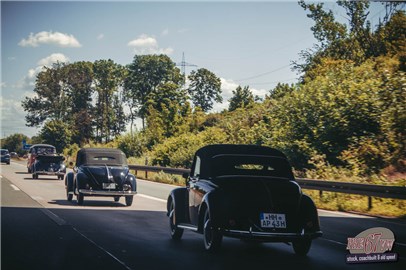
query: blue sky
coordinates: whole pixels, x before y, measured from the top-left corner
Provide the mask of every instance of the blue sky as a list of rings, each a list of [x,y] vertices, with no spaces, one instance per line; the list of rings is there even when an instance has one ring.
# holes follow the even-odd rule
[[[214,111],[218,111],[228,107],[228,100],[238,85],[244,86],[249,85],[254,94],[262,97],[279,82],[288,83],[296,83],[298,75],[290,69],[292,61],[298,60],[300,51],[311,47],[316,42],[310,29],[313,24],[312,20],[306,17],[306,12],[294,1],[228,2],[207,1],[203,2],[188,1],[176,2],[169,1],[153,2],[132,1],[118,2],[82,2],[78,1],[62,2],[35,2],[1,1],[1,138],[16,133],[22,133],[30,137],[37,134],[38,129],[25,127],[25,114],[20,103],[26,96],[33,97],[35,77],[43,66],[49,66],[56,61],[69,62],[111,59],[119,64],[126,65],[131,63],[135,54],[165,53],[176,63],[180,63],[184,52],[186,62],[196,65],[193,69],[206,68],[215,73],[222,80],[223,104],[216,104]],[[342,18],[340,8],[333,2],[329,1],[324,4]],[[378,5],[373,15],[383,13],[383,7]],[[186,67],[186,73],[190,72],[193,67]]]

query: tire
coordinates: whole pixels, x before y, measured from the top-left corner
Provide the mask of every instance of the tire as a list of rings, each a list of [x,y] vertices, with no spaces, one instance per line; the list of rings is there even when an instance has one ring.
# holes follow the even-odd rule
[[[77,200],[77,204],[79,205],[83,205],[84,201],[84,196],[83,194],[78,192],[77,196],[76,194],[77,198],[76,196]]]
[[[114,202],[119,202],[120,198],[120,196],[115,196],[114,198]]]
[[[293,248],[295,253],[300,256],[306,256],[310,249],[312,241],[311,239],[302,239],[304,240],[300,240],[292,242]]]
[[[182,237],[184,230],[180,228],[176,225],[174,221],[175,215],[175,207],[173,202],[172,200],[170,207],[169,217],[170,233],[173,240],[180,240]]]
[[[67,199],[68,201],[72,201],[73,197],[73,194],[69,193],[69,192],[73,191],[73,188],[69,185],[69,181],[67,181],[66,192]]]
[[[209,209],[207,208],[204,215],[203,224],[203,231],[204,245],[206,250],[210,252],[215,252],[221,247],[222,239],[222,234],[217,230],[212,228],[211,223],[211,219]]]
[[[38,179],[38,175],[34,173],[32,175],[32,179]]]
[[[126,207],[127,206],[131,206],[133,202],[133,195],[128,195],[130,196],[125,196]]]

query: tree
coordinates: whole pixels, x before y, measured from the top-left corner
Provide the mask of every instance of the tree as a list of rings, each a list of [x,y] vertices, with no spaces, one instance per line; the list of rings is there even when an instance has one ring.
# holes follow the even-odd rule
[[[192,71],[188,77],[191,82],[188,91],[189,94],[195,107],[199,107],[205,112],[210,111],[213,107],[213,102],[222,102],[221,89],[221,82],[219,78],[215,74],[204,68],[201,68],[196,71]]]
[[[34,90],[35,96],[31,98],[27,97],[22,102],[22,107],[27,113],[26,117],[27,126],[40,126],[45,120],[49,119],[66,120],[69,116],[67,108],[68,100],[67,102],[68,96],[64,88],[65,68],[66,64],[58,62],[51,67],[44,67],[42,71],[37,76]]]
[[[69,125],[59,120],[51,120],[44,125],[40,132],[40,137],[43,143],[51,144],[55,147],[58,153],[62,153],[63,150],[71,143],[72,131]]]
[[[9,136],[3,139],[1,139],[1,148],[10,150],[8,151],[10,152],[14,152],[18,153],[21,157],[24,153],[25,155],[26,150],[23,150],[23,140],[25,140],[27,144],[30,144],[30,140],[27,136],[22,134],[17,133]]]
[[[240,85],[236,88],[237,89],[232,91],[233,95],[230,99],[229,102],[229,111],[233,111],[237,109],[238,108],[243,108],[249,105],[250,104],[254,103],[254,97],[251,90],[250,91],[249,86],[245,86],[243,89]]]
[[[93,64],[94,80],[94,86],[96,95],[96,105],[94,108],[94,116],[93,120],[96,128],[96,141],[100,142],[104,139],[105,142],[109,142],[113,137],[125,130],[126,119],[122,107],[122,101],[120,100],[119,89],[123,82],[126,71],[121,65],[115,64],[112,60],[98,60]]]
[[[124,82],[124,97],[130,108],[131,109],[130,116],[132,123],[135,119],[135,117],[141,117],[143,129],[145,128],[145,119],[147,115],[148,103],[149,100],[153,99],[153,94],[157,92],[158,87],[166,83],[173,83],[180,86],[182,82],[182,77],[179,70],[171,59],[165,55],[136,55],[134,58],[132,63],[127,66],[128,74]]]
[[[270,91],[270,96],[268,96],[272,99],[277,99],[281,98],[290,93],[294,91],[296,88],[293,84],[291,85],[282,83],[278,83],[273,90]]]
[[[318,42],[313,49],[308,49],[301,52],[300,56],[304,63],[294,62],[294,69],[301,73],[305,72],[304,79],[308,78],[308,80],[314,79],[317,75],[314,71],[321,62],[323,58],[328,58],[338,60],[350,60],[359,65],[369,58],[384,55],[391,50],[393,44],[405,43],[403,36],[405,25],[399,14],[404,14],[404,11],[394,11],[402,4],[398,3],[385,3],[388,12],[384,19],[378,26],[375,31],[372,30],[370,21],[366,20],[369,14],[368,10],[370,5],[369,1],[338,1],[337,4],[343,8],[348,18],[348,23],[340,23],[335,20],[334,13],[330,10],[326,12],[323,8],[323,3],[315,4],[306,4],[305,1],[299,1],[299,5],[310,12],[307,16],[315,21],[315,25],[311,29]],[[391,28],[386,28],[392,23],[396,26],[396,34],[391,33]],[[396,21],[391,19],[396,17]],[[400,48],[396,44],[395,47]]]

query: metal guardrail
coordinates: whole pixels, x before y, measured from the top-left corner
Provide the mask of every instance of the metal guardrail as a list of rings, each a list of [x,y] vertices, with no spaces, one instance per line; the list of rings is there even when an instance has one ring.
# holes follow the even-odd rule
[[[368,207],[372,209],[372,197],[399,199],[406,200],[406,187],[396,186],[375,185],[354,183],[330,181],[326,180],[314,180],[310,179],[296,178],[296,180],[301,187],[305,189],[319,190],[321,196],[323,191],[337,192],[339,193],[356,194],[368,196]],[[135,165],[129,165],[130,170],[145,171],[145,178],[148,178],[148,172],[162,172],[170,174],[181,175],[185,173],[190,173],[190,169],[161,167],[157,166]]]

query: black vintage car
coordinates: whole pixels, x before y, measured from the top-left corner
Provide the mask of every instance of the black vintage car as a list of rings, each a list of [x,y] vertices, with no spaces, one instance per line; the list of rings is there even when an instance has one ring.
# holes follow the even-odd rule
[[[36,144],[31,146],[28,153],[29,154],[27,162],[28,173],[32,173],[32,179],[38,179],[39,175],[53,175],[58,177],[61,181],[66,173],[66,167],[64,163],[65,158],[63,156],[56,154],[56,149],[53,145],[45,144]]]
[[[70,202],[75,194],[79,205],[83,205],[85,196],[102,196],[113,197],[117,203],[123,195],[127,206],[131,206],[133,201],[133,197],[136,193],[137,188],[135,176],[129,172],[126,156],[121,150],[109,148],[83,148],[77,152],[76,164],[72,172],[68,173],[65,178],[65,183],[67,198]]]
[[[172,239],[179,240],[182,236],[184,229],[191,230],[203,234],[205,250],[214,251],[220,247],[223,236],[233,237],[249,241],[274,242],[281,242],[292,243],[295,254],[306,255],[310,248],[312,240],[322,235],[320,228],[317,210],[311,198],[303,193],[293,175],[291,167],[285,155],[276,149],[261,146],[249,145],[209,145],[198,150],[195,155],[190,175],[185,175],[187,179],[186,187],[175,188],[169,195],[167,202],[167,209]]]

